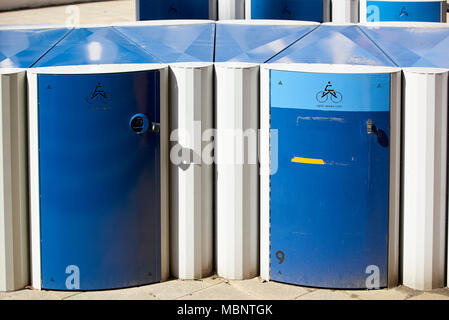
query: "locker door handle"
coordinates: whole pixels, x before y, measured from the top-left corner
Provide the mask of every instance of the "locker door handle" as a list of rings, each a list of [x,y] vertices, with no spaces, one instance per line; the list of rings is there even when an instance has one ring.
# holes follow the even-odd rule
[[[368,136],[374,133],[377,137],[377,140],[379,144],[383,147],[388,147],[389,145],[389,139],[384,130],[378,129],[371,119],[369,119],[366,124]]]
[[[374,127],[372,120],[370,118],[367,122],[366,126],[367,128],[367,132],[368,134],[372,134],[373,133],[373,129],[375,129],[375,125]]]

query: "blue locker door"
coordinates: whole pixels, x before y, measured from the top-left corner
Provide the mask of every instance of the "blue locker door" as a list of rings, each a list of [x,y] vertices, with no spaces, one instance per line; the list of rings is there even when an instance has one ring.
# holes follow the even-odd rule
[[[251,19],[269,19],[292,20],[299,20],[323,22],[323,0],[251,0]]]
[[[402,21],[425,22],[441,22],[441,12],[442,14],[441,2],[437,1],[425,1],[421,2],[413,1],[410,2],[406,1],[367,1],[367,21],[371,22],[382,21]]]
[[[39,124],[40,206],[42,288],[64,290],[70,289],[91,290],[118,288],[147,284],[160,281],[160,135],[146,130],[151,122],[159,123],[160,87],[158,71],[128,73],[75,75],[38,75],[39,108],[38,112]]]
[[[307,286],[327,288],[366,288],[366,279],[377,269],[380,288],[387,286],[389,194],[389,138],[390,74],[326,74],[271,71],[271,128],[278,130],[278,155],[271,153],[273,169],[278,171],[271,177],[270,213],[271,223],[271,278],[277,281]],[[276,142],[270,141],[273,148]]]
[[[158,20],[181,19],[209,19],[209,0],[188,0],[190,1],[182,0],[138,0],[137,5],[137,12],[138,20]]]

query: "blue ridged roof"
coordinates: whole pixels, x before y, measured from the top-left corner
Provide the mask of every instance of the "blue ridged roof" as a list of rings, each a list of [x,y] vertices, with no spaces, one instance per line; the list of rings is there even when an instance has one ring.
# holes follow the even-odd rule
[[[160,25],[137,25],[114,27],[97,27],[74,29],[26,29],[22,30],[0,29],[0,68],[12,67],[17,68],[95,64],[207,62],[301,63],[352,64],[382,66],[417,67],[432,67],[449,68],[449,28],[436,25],[425,27],[421,26],[377,26],[298,24],[283,24],[273,21],[273,23],[201,23],[187,24],[179,23]]]
[[[112,27],[99,27],[95,28],[87,28],[75,29],[35,64],[35,67],[61,66],[74,65],[103,64],[147,63],[158,63],[159,61],[144,50],[130,41]]]
[[[0,68],[26,68],[30,67],[41,57],[64,37],[70,30],[68,29],[35,29],[13,30],[4,29],[0,31]]]
[[[351,25],[349,26],[340,26],[322,25],[299,41],[268,62],[270,63],[274,62],[279,63],[312,63],[335,64],[352,64],[382,66],[394,66],[392,60],[367,37],[358,26]]]
[[[215,23],[209,23],[207,24],[166,25],[154,26],[133,26],[115,27],[119,32],[154,56],[160,61],[165,63],[182,62],[213,62],[214,57]]]
[[[449,28],[440,27],[442,28],[406,27],[362,27],[362,29],[395,63],[398,67],[432,67],[449,68]]]
[[[287,25],[268,25],[262,24],[258,25],[226,24],[217,24],[215,62],[226,62],[228,61],[264,63],[286,48],[294,43],[316,28],[318,25],[303,25],[299,26]]]

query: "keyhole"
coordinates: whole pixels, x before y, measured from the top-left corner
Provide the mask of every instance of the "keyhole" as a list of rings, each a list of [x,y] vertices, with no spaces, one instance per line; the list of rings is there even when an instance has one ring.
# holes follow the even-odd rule
[[[141,135],[145,133],[149,128],[149,121],[145,114],[135,114],[131,119],[129,125],[133,131],[139,135]]]
[[[143,129],[144,123],[143,118],[141,117],[137,117],[132,120],[131,127],[136,133],[141,133]]]

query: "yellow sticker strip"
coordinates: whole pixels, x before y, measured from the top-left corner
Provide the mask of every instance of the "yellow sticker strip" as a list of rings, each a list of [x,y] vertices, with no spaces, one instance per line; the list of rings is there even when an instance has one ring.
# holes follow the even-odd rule
[[[296,163],[310,164],[321,165],[325,165],[325,162],[321,159],[301,158],[303,157],[294,157],[291,161],[291,162]]]

